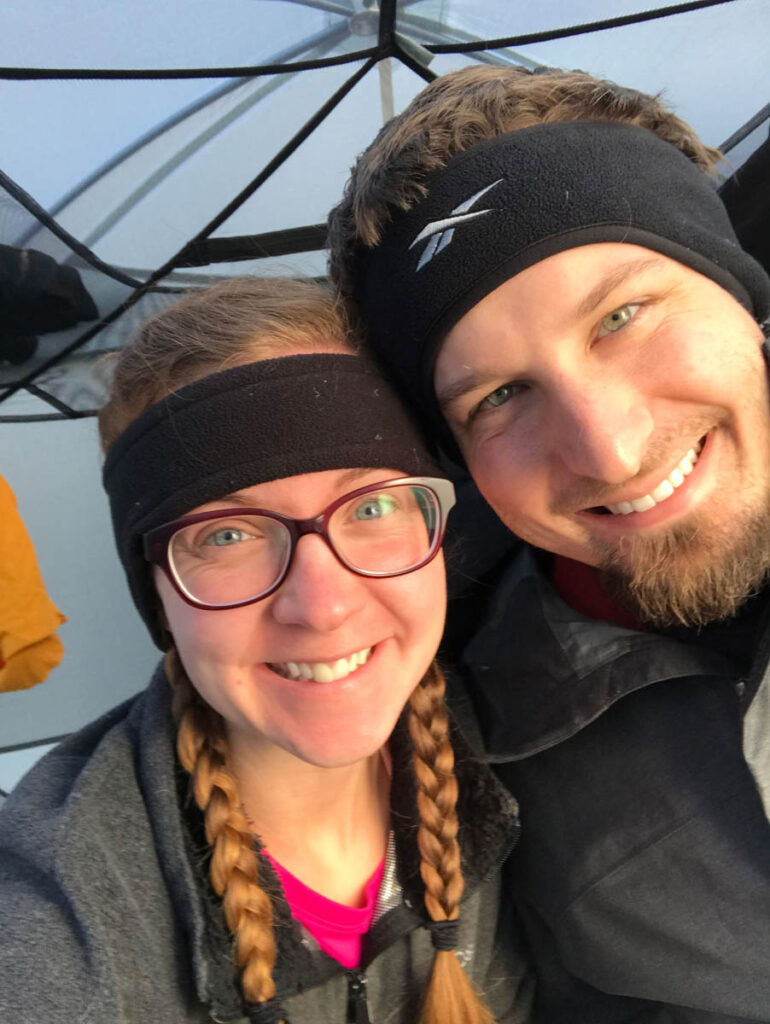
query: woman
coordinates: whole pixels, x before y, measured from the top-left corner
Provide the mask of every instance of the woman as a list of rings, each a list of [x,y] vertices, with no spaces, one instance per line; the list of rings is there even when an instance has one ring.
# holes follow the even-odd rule
[[[118,359],[111,398],[99,419],[117,545],[135,602],[166,660],[145,692],[67,742],[35,768],[5,805],[0,850],[0,923],[9,955],[0,952],[0,1008],[14,1021],[279,1021],[473,1024],[527,1020],[529,979],[499,892],[498,871],[517,834],[516,805],[450,733],[441,672],[432,661],[443,627],[445,594],[440,544],[453,493],[397,401],[373,368],[351,353],[350,328],[322,290],[295,282],[243,279],[189,297],[151,321]]]

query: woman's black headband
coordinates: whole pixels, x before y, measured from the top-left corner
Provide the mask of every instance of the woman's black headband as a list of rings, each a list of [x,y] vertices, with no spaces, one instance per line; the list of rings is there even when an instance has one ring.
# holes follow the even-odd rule
[[[395,469],[408,475],[444,476],[430,455],[420,431],[377,369],[357,355],[323,354],[289,356],[251,363],[207,376],[172,393],[148,409],[121,434],[107,455],[102,475],[109,498],[117,545],[134,601],[159,647],[164,645],[164,634],[157,615],[157,600],[148,564],[142,555],[141,534],[197,507],[249,486],[281,478],[328,469],[371,468]]]
[[[675,147],[644,128],[616,122],[585,122],[541,124],[487,140],[454,158],[425,181],[427,196],[406,213],[396,212],[380,244],[361,259],[355,295],[378,357],[411,404],[436,432],[447,436],[435,401],[432,376],[440,344],[448,331],[480,300],[515,274],[560,251],[596,242],[628,242],[659,252],[711,278],[733,295],[761,322],[770,315],[770,280],[757,262],[741,249],[712,181]]]

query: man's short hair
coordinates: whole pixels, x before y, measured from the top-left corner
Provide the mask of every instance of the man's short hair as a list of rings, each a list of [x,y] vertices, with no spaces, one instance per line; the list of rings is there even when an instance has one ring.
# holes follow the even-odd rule
[[[332,211],[329,218],[330,272],[334,284],[349,298],[352,294],[353,269],[362,249],[376,247],[393,210],[407,210],[425,195],[424,179],[457,154],[482,141],[504,133],[546,122],[585,120],[612,120],[645,127],[675,146],[704,171],[712,171],[722,154],[701,142],[692,128],[662,104],[660,98],[596,78],[584,72],[549,69],[533,72],[520,68],[475,66],[441,76],[421,92],[403,112],[388,122],[354,165],[341,202]]]

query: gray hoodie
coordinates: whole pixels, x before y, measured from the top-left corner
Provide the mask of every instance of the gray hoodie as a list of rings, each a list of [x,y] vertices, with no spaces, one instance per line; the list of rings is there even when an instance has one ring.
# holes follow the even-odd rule
[[[247,1020],[220,905],[206,878],[207,853],[200,814],[187,798],[188,780],[176,762],[168,683],[159,668],[147,690],[70,738],[39,762],[14,791],[0,813],[0,1019],[17,1024],[172,1024]],[[369,1019],[376,1024],[414,1024],[433,955],[424,907],[415,837],[416,807],[408,737],[401,722],[390,740],[394,763],[392,802],[393,845],[376,918],[364,942],[361,970],[349,972],[319,949],[312,937],[292,918],[278,882],[264,857],[260,877],[273,900],[278,957],[274,973],[279,1004],[292,1024],[341,1024]],[[500,868],[519,831],[515,800],[467,752],[459,735],[452,735],[458,762],[460,834],[466,889],[462,904],[458,955],[499,1021],[515,1024],[528,1020],[532,980],[509,905],[500,898]]]

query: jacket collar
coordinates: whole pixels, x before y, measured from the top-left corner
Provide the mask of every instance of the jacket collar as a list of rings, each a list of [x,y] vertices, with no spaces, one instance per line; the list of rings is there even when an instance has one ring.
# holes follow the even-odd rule
[[[469,675],[489,761],[517,760],[550,748],[577,733],[625,695],[661,681],[695,675],[732,675],[732,666],[718,654],[656,633],[636,631],[582,616],[559,597],[541,569],[531,548],[525,546],[517,552],[493,597],[485,620],[464,651],[463,664]]]

